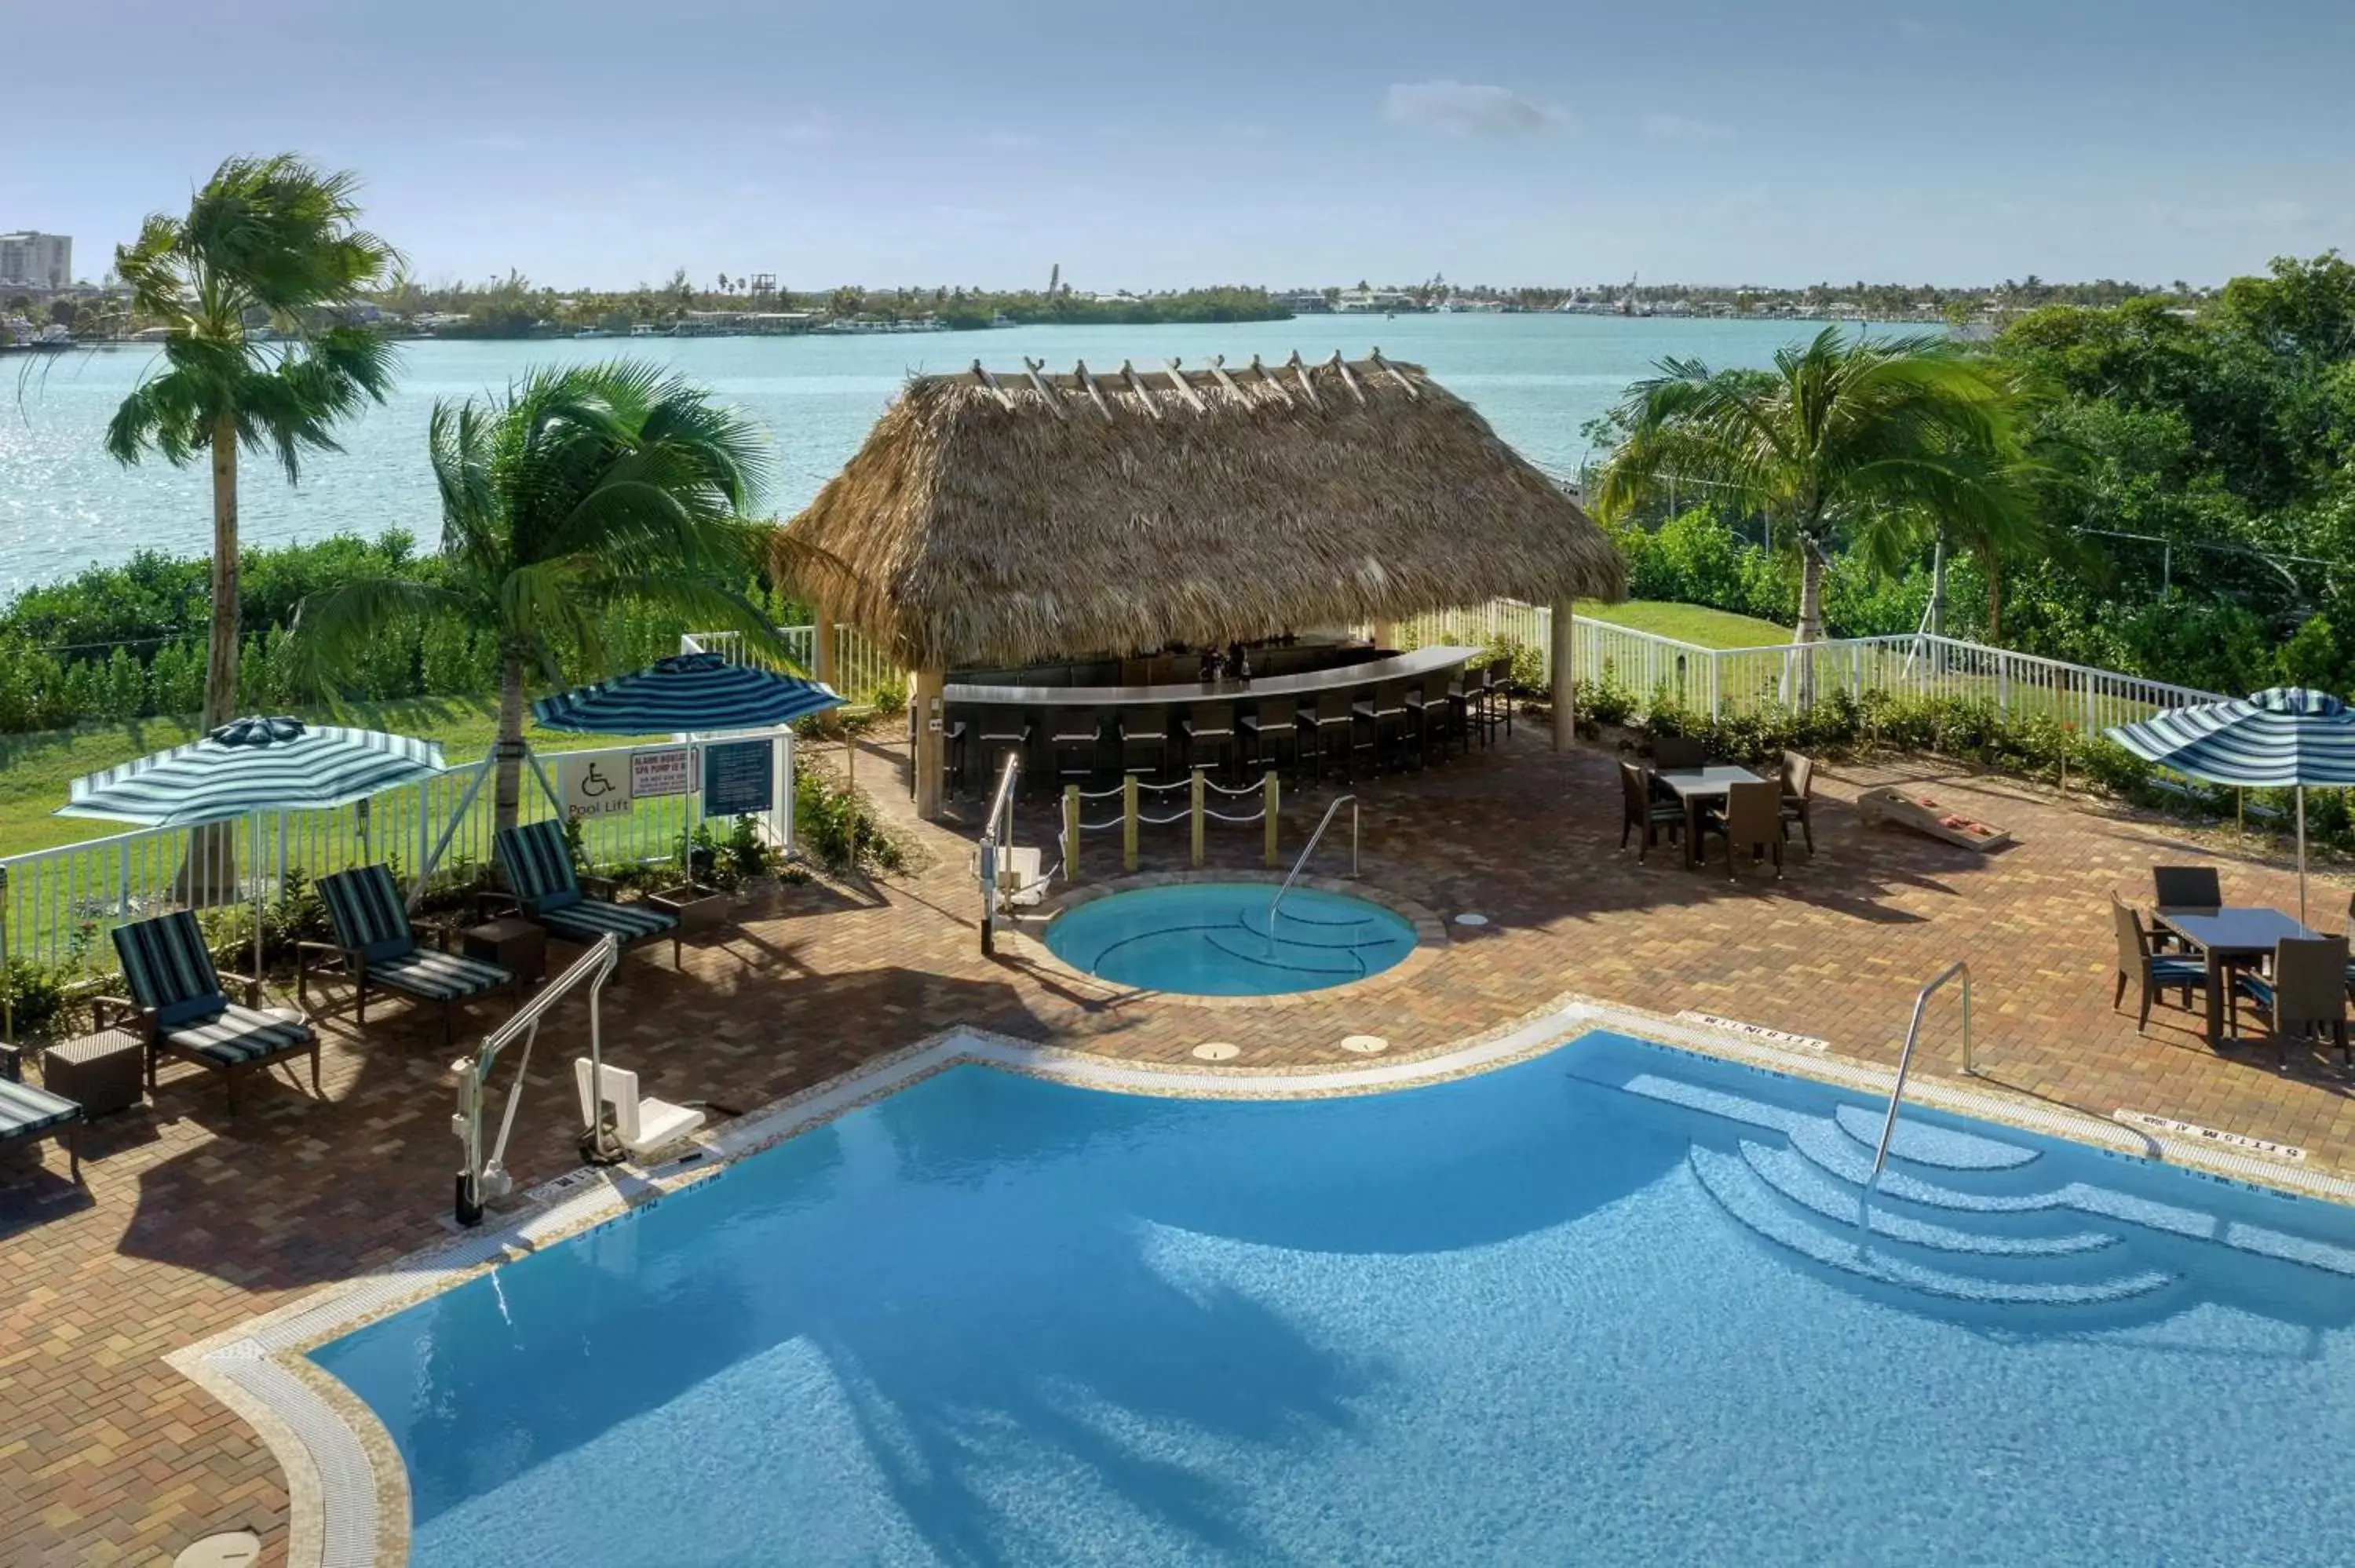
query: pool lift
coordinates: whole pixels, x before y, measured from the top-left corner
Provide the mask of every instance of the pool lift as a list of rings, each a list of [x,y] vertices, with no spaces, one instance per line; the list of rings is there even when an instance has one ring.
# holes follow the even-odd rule
[[[514,1182],[503,1161],[540,1021],[563,997],[586,985],[589,1014],[591,1083],[602,1081],[601,994],[619,962],[619,940],[611,934],[603,936],[566,969],[485,1038],[474,1053],[452,1064],[458,1079],[458,1108],[452,1119],[453,1131],[461,1139],[464,1163],[456,1177],[455,1218],[462,1226],[480,1224],[485,1204],[508,1196]],[[511,1081],[495,1143],[485,1154],[483,1139],[485,1084],[500,1053],[519,1035],[524,1041],[523,1056]],[[609,1144],[610,1119],[601,1113],[583,1136],[584,1152],[593,1163],[613,1163],[623,1155]]]
[[[1010,750],[1006,754],[972,862],[982,901],[980,929],[982,953],[994,954],[996,927],[1006,906],[1027,907],[1037,905],[1044,896],[1048,884],[1041,869],[1041,852],[1036,847],[1017,847],[1013,842],[1013,810],[1020,767],[1020,754]]]

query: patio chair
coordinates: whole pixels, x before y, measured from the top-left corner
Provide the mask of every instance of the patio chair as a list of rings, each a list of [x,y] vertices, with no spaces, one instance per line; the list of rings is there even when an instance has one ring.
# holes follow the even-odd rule
[[[1786,839],[1790,826],[1795,822],[1801,828],[1804,842],[1810,857],[1814,853],[1811,815],[1813,760],[1804,755],[1786,750],[1781,754],[1780,783],[1782,791],[1780,808],[1783,832]]]
[[[1647,771],[1624,759],[1618,764],[1622,779],[1624,812],[1621,848],[1625,849],[1631,833],[1640,832],[1642,836],[1637,845],[1639,863],[1645,860],[1649,847],[1656,843],[1662,830],[1667,832],[1672,842],[1680,842],[1687,815],[1681,804],[1655,798]]]
[[[96,998],[101,1026],[119,1022],[135,1029],[146,1041],[146,1082],[153,1094],[158,1060],[168,1054],[223,1075],[230,1116],[236,1115],[238,1078],[243,1074],[298,1054],[309,1055],[314,1096],[321,1096],[318,1037],[305,1022],[259,1010],[261,984],[257,978],[228,974],[244,987],[247,1001],[240,1005],[227,994],[194,914],[179,911],[115,927],[109,933],[120,959],[129,999]]]
[[[2284,939],[2277,943],[2270,974],[2243,973],[2228,994],[2227,1034],[2235,1032],[2239,999],[2245,997],[2265,1012],[2277,1047],[2279,1066],[2287,1070],[2289,1039],[2316,1037],[2327,1031],[2339,1048],[2342,1066],[2355,1067],[2349,1047],[2345,976],[2350,952],[2347,937]]]
[[[2121,1007],[2129,983],[2139,988],[2138,1032],[2146,1031],[2156,994],[2164,990],[2179,991],[2182,1007],[2191,1008],[2193,989],[2205,986],[2205,966],[2202,959],[2158,951],[2137,910],[2112,895],[2110,898],[2116,947],[2116,980],[2113,1000],[2114,1012]]]
[[[2212,911],[2223,906],[2218,870],[2209,866],[2154,866],[2153,871],[2157,906],[2162,910]]]
[[[53,1136],[59,1137],[69,1153],[70,1175],[75,1184],[80,1184],[77,1128],[87,1119],[82,1105],[41,1087],[22,1084],[16,1049],[0,1043],[0,1143]]]
[[[1663,770],[1677,770],[1701,768],[1707,766],[1707,749],[1704,742],[1697,737],[1678,736],[1660,736],[1654,738],[1651,744],[1654,768]]]
[[[452,1042],[455,1004],[502,987],[512,988],[519,1003],[523,987],[517,975],[499,965],[446,950],[447,933],[437,928],[435,948],[421,947],[390,870],[378,863],[321,876],[314,885],[325,905],[334,940],[297,942],[297,996],[306,1003],[311,956],[318,955],[351,979],[356,988],[356,1021],[364,1025],[370,987],[440,1006],[443,1044]]]
[[[611,901],[612,884],[601,878],[581,878],[576,874],[561,824],[551,819],[498,832],[495,836],[495,853],[523,916],[564,940],[585,947],[610,933],[625,948],[668,936],[673,943],[675,969],[681,967],[681,927],[677,914],[643,904],[623,905]],[[583,892],[583,881],[598,885],[607,895],[592,897]]]
[[[1783,877],[1783,834],[1780,812],[1780,786],[1773,781],[1757,780],[1730,785],[1723,810],[1711,811],[1702,818],[1702,833],[1721,835],[1726,841],[1729,880],[1737,880],[1737,851],[1746,851],[1753,861],[1771,853],[1777,881]]]

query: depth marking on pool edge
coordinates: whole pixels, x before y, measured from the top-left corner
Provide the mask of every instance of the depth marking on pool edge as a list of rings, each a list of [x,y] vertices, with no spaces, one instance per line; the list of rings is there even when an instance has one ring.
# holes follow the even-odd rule
[[[1730,1032],[1750,1038],[1793,1048],[1819,1052],[1828,1051],[1828,1041],[1726,1018],[1704,1012],[1684,1010],[1675,1015],[1678,1022]]]
[[[2264,1156],[2302,1164],[2308,1155],[2304,1148],[2255,1138],[2248,1135],[2211,1128],[2150,1113],[2122,1107],[2114,1113],[2114,1119],[2122,1123],[2164,1132],[2191,1142],[2217,1144]]]

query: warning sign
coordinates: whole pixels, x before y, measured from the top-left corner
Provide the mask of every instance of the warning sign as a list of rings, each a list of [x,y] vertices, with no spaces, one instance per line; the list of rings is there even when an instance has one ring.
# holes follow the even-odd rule
[[[635,799],[681,795],[690,792],[692,777],[690,748],[684,746],[636,751],[631,756],[631,789]]]

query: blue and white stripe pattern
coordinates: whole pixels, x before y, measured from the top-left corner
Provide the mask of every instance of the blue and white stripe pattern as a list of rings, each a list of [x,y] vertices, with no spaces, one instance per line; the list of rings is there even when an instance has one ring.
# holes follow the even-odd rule
[[[2282,686],[2260,692],[2249,697],[2171,710],[2142,722],[2108,730],[2109,737],[2144,759],[2195,779],[2231,787],[2355,786],[2355,712],[2329,693]]]
[[[716,653],[699,652],[666,657],[646,669],[538,700],[532,705],[535,721],[544,728],[567,732],[626,735],[719,732],[778,726],[843,705],[844,699],[825,684],[728,662]]]
[[[159,826],[186,826],[232,820],[258,811],[330,809],[432,777],[446,769],[440,747],[425,740],[365,729],[314,726],[283,716],[244,718],[221,726],[196,741],[71,781],[69,804],[56,813]]]

